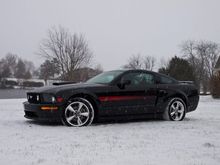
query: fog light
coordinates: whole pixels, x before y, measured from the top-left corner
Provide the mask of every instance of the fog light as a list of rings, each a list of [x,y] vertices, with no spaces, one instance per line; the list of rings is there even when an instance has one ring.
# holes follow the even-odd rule
[[[45,106],[43,106],[42,105],[41,110],[58,110],[58,107]]]
[[[56,100],[54,96],[53,95],[52,100],[53,103],[57,101]]]

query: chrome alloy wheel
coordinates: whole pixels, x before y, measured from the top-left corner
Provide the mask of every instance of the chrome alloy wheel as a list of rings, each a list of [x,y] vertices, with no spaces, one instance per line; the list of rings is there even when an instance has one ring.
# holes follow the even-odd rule
[[[77,127],[82,126],[86,124],[90,117],[90,113],[89,108],[86,104],[80,101],[77,101],[73,102],[66,107],[65,112],[65,118],[67,123],[72,126],[76,126]]]
[[[171,119],[175,121],[179,121],[183,119],[185,112],[185,108],[184,104],[180,101],[179,100],[175,100],[170,106],[169,112]]]

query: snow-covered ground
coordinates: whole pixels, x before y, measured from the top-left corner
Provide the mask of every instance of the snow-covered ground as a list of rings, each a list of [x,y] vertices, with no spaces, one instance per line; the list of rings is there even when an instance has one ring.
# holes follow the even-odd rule
[[[99,124],[81,128],[77,128],[65,127],[58,124],[38,123],[29,121],[23,117],[23,110],[22,103],[25,99],[14,99],[0,100],[0,165],[23,165],[48,164],[95,165],[99,164],[101,165],[110,164],[129,165],[133,164],[140,165],[168,164],[200,165],[220,165],[220,100],[214,100],[209,96],[202,96],[197,110],[187,115],[184,121],[180,122],[173,122],[153,120],[134,122],[107,124]]]

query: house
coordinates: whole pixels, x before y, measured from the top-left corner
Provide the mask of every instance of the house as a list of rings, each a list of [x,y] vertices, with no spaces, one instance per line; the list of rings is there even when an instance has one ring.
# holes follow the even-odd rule
[[[220,71],[220,55],[215,66],[214,71],[216,73]]]
[[[87,67],[83,68],[80,68],[75,70],[73,76],[74,74],[73,81],[76,82],[84,82],[90,78],[93,77],[98,74],[101,73],[99,70],[97,70]]]

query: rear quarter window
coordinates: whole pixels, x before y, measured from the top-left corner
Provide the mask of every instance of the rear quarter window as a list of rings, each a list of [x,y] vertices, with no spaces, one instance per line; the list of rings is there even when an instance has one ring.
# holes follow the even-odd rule
[[[163,84],[173,84],[177,82],[171,78],[163,76],[160,76],[160,83]]]

